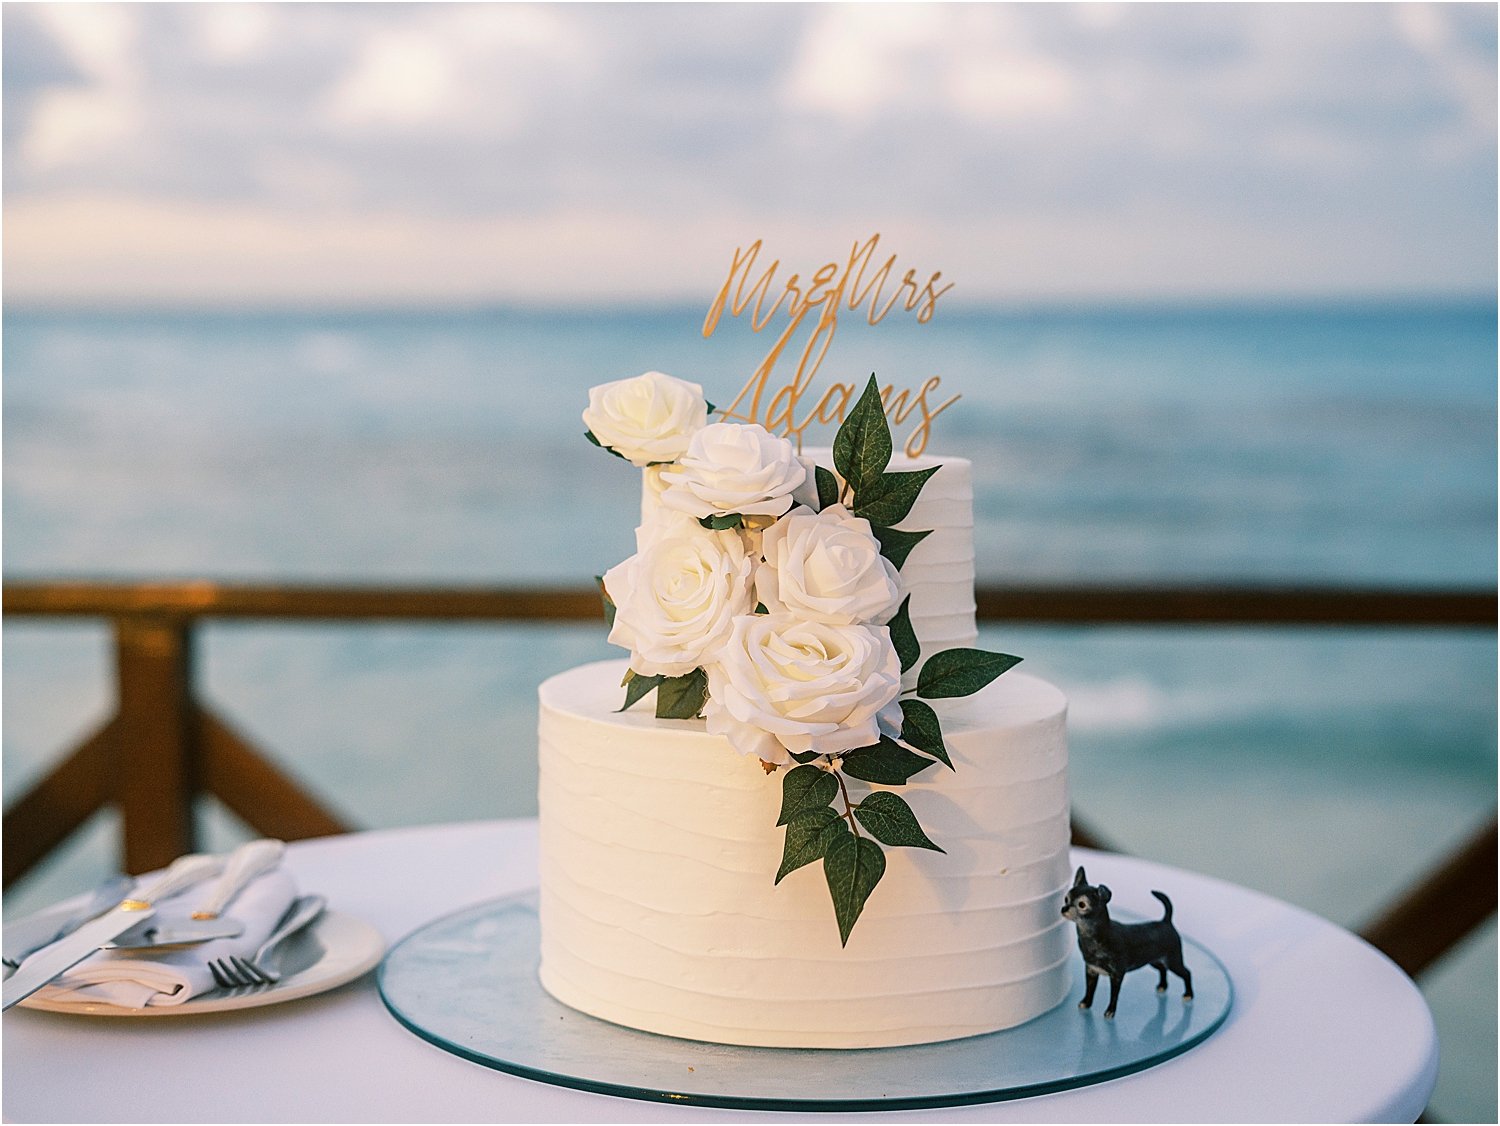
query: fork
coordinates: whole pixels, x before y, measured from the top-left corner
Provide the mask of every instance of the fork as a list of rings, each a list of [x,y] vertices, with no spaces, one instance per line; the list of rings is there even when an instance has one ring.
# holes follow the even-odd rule
[[[215,981],[221,988],[232,989],[271,985],[279,981],[281,975],[272,956],[284,941],[316,920],[326,908],[326,899],[319,895],[302,896],[293,902],[272,933],[257,951],[253,958],[234,956],[211,960],[207,965]]]

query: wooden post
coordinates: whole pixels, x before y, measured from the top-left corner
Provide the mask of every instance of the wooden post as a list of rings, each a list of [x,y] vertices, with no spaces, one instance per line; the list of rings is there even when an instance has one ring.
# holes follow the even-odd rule
[[[1497,911],[1497,823],[1494,817],[1396,902],[1386,906],[1379,916],[1362,928],[1359,934],[1415,978]]]
[[[117,734],[113,718],[87,738],[4,812],[3,823],[3,861],[4,885],[7,889],[88,820],[96,811],[115,797],[110,784],[114,769]]]
[[[132,875],[167,865],[178,856],[195,850],[193,799],[197,789],[197,724],[191,686],[191,635],[186,621],[132,616],[116,619],[118,696],[115,793],[123,820],[123,867]]]

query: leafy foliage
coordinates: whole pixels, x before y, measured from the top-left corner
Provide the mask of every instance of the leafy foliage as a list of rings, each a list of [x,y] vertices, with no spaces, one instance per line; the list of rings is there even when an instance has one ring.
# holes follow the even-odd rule
[[[623,454],[611,447],[605,445],[593,434],[591,430],[586,430],[584,433],[585,438],[594,445],[623,460],[628,460]]]
[[[626,456],[612,447],[603,444],[592,431],[586,430],[583,435],[590,443],[623,460],[629,460]],[[654,461],[647,463],[648,467],[664,466],[674,464],[672,461]]]
[[[910,511],[927,480],[942,467],[932,466],[922,470],[884,473],[872,488],[855,492],[854,513],[866,519],[875,527],[889,527],[899,523],[909,515]]]
[[[880,842],[887,845],[925,848],[939,852],[945,851],[929,839],[920,827],[914,814],[907,802],[896,794],[886,791],[878,791],[870,794],[852,809],[854,816]]]
[[[823,806],[805,812],[787,823],[782,862],[774,881],[777,885],[788,874],[806,865],[823,858],[830,842],[841,835],[847,836],[850,832],[847,822],[831,806]]]
[[[838,503],[839,497],[839,488],[837,478],[830,470],[822,466],[815,466],[814,473],[820,511]]]
[[[707,699],[707,674],[700,668],[679,677],[663,678],[658,688],[656,707],[656,718],[673,719],[689,719],[697,717],[702,711]]]
[[[883,735],[878,743],[852,751],[843,756],[841,770],[848,776],[880,785],[903,785],[912,777],[934,764],[934,760],[914,753],[888,737]]]
[[[825,876],[829,887],[840,932],[841,944],[846,945],[850,934],[869,896],[884,875],[886,864],[882,849],[876,842],[866,837],[857,837],[845,833],[834,835],[826,846],[823,859]]]
[[[618,710],[622,712],[630,708],[652,690],[661,685],[665,678],[659,675],[651,676],[640,676],[631,671],[627,675],[623,685],[626,689],[625,704]]]
[[[1018,657],[969,648],[956,648],[939,652],[930,657],[919,674],[916,691],[918,696],[928,699],[962,697],[976,693],[1022,660]]]
[[[783,800],[777,826],[785,825],[801,814],[817,807],[828,807],[838,793],[838,780],[828,771],[810,765],[794,767],[783,779]]]
[[[705,516],[699,519],[700,525],[707,529],[716,531],[739,527],[743,524],[743,515],[738,513]]]
[[[903,713],[902,739],[911,746],[935,757],[951,770],[955,769],[950,759],[943,739],[940,722],[936,713],[930,705],[915,699],[904,699],[899,702]]]
[[[835,467],[854,491],[856,498],[864,491],[876,485],[888,465],[893,452],[892,440],[876,378],[873,374],[860,398],[848,413],[836,434],[833,446],[833,458]]]
[[[891,639],[900,662],[900,668],[903,673],[909,670],[920,659],[920,645],[911,622],[909,613],[910,599],[909,594],[888,624]]]
[[[908,531],[884,526],[872,525],[873,532],[880,545],[881,554],[885,556],[898,571],[903,567],[912,549],[930,534],[932,530]]]

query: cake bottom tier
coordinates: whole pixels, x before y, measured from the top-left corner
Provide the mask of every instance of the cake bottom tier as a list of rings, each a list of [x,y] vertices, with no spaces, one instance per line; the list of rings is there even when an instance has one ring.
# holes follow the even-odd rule
[[[1028,1021],[1060,1003],[1068,987],[1073,938],[1059,911],[1070,874],[1065,698],[1053,685],[1021,673],[1008,672],[981,693],[938,707],[954,772],[934,765],[900,789],[930,838],[946,851],[886,848],[887,869],[843,948],[820,863],[808,865],[773,883],[782,856],[781,781],[693,721],[657,720],[649,697],[622,714],[624,661],[584,665],[550,679],[540,688],[541,983],[557,999],[590,1015],[646,1031],[730,1044],[783,1047],[864,1048],[932,1042],[995,1031]],[[850,780],[852,800],[873,788]]]

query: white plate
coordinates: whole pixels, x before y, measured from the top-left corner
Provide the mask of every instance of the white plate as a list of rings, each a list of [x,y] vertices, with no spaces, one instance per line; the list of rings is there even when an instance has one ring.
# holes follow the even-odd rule
[[[370,923],[329,910],[305,931],[288,940],[282,958],[285,976],[273,986],[231,991],[216,989],[175,1006],[149,1006],[140,1010],[101,1003],[62,1003],[34,995],[20,1002],[20,1006],[44,1011],[110,1017],[164,1017],[212,1013],[270,1005],[314,995],[354,980],[378,964],[386,950],[382,936]]]

